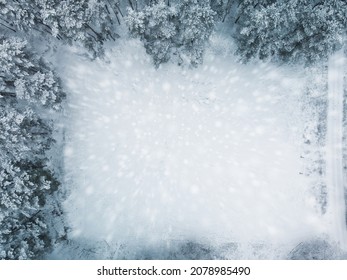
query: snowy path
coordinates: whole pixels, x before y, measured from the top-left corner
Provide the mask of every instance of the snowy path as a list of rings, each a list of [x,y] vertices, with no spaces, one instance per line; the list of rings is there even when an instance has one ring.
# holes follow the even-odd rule
[[[343,49],[333,55],[329,60],[328,89],[328,98],[329,102],[328,111],[326,154],[327,162],[327,181],[330,209],[330,213],[333,225],[332,228],[332,237],[339,243],[341,248],[346,251],[347,249],[347,234],[345,213],[346,209],[344,198],[343,169],[342,139],[343,137],[343,112],[344,61]]]
[[[211,242],[248,242],[297,244],[297,242],[326,230],[317,213],[305,177],[300,175],[300,152],[303,128],[298,101],[301,91],[301,80],[291,73],[266,65],[241,65],[233,61],[232,57],[208,55],[203,66],[194,70],[183,70],[177,66],[167,65],[157,71],[152,68],[149,60],[139,42],[124,42],[108,55],[110,62],[89,62],[73,55],[66,54],[67,67],[64,71],[65,80],[70,92],[65,154],[66,162],[66,179],[72,192],[65,206],[73,229],[71,238],[87,238],[93,240],[122,241],[126,243],[139,242],[166,242],[170,240],[207,240]]]

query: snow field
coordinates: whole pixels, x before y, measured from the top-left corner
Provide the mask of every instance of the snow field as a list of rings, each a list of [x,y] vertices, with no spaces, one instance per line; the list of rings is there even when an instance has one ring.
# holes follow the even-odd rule
[[[185,69],[169,64],[155,70],[139,41],[133,40],[123,41],[107,54],[108,62],[100,61],[89,62],[73,53],[66,53],[63,79],[70,93],[67,111],[65,161],[66,182],[72,190],[65,206],[72,229],[71,238],[85,238],[97,241],[155,244],[172,240],[190,240],[219,244],[225,242],[293,243],[326,230],[315,208],[314,199],[310,196],[305,177],[299,174],[301,170],[300,153],[303,124],[300,118],[300,96],[304,79],[300,75],[264,64],[242,65],[234,61],[233,57],[209,51],[203,65],[197,69]]]

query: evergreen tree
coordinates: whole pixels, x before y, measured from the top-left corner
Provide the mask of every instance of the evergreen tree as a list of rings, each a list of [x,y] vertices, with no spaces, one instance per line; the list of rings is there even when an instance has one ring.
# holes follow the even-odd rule
[[[236,39],[239,52],[246,60],[256,56],[262,59],[270,59],[274,58],[286,61],[290,60],[299,61],[312,62],[323,58],[341,46],[345,32],[345,28],[347,21],[347,3],[341,0],[327,1],[329,0],[317,1],[304,0],[284,1],[265,0],[265,1],[246,0],[239,3],[238,15],[235,21],[237,25]]]
[[[40,103],[46,107],[57,109],[59,108],[64,95],[59,85],[59,81],[51,70],[46,66],[42,60],[36,58],[34,62],[32,55],[26,47],[26,41],[17,38],[5,39],[0,37],[0,64],[2,65],[2,69],[0,69],[0,96],[5,97],[12,97],[18,99],[25,100],[30,103]]]
[[[137,11],[129,9],[126,21],[130,31],[134,36],[138,36],[144,43],[146,50],[153,58],[155,65],[157,66],[172,59],[180,64],[189,64],[196,66],[202,62],[204,47],[214,27],[216,13],[211,8],[208,1],[186,0],[173,4],[169,5],[164,1],[156,1],[152,5],[146,6],[142,11]]]
[[[117,16],[117,8],[119,3],[114,1],[92,0],[81,0],[77,1],[71,0],[60,1],[48,0],[32,0],[28,1],[22,0],[0,0],[0,27],[16,32],[19,31],[31,32],[36,31],[53,36],[67,43],[79,42],[96,54],[102,52],[102,46],[105,41],[110,39],[115,40],[118,36],[115,31],[115,25],[114,20]]]
[[[59,81],[53,72],[46,66],[44,62],[30,52],[25,41],[14,38],[8,39],[0,37],[0,63],[3,67],[0,71],[0,197],[0,259],[28,259],[39,258],[50,248],[58,234],[52,231],[51,222],[54,218],[54,213],[61,203],[54,199],[54,194],[58,189],[59,181],[52,167],[47,153],[54,143],[52,136],[54,128],[52,122],[42,116],[44,110],[60,110],[64,94],[61,89]]]

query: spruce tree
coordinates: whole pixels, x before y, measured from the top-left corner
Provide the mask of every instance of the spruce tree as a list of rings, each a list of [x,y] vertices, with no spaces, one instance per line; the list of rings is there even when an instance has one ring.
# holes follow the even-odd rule
[[[256,57],[263,59],[275,59],[283,61],[302,61],[309,63],[325,58],[336,49],[340,48],[343,42],[346,29],[347,17],[347,3],[341,0],[327,1],[329,0],[317,1],[304,0],[284,1],[265,0],[267,1],[246,0],[239,3],[238,14],[235,21],[237,27],[237,31],[235,35],[239,53],[246,60]]]
[[[154,63],[157,67],[162,63],[172,60],[180,64],[189,64],[195,66],[202,62],[205,45],[214,27],[216,12],[211,9],[208,1],[186,0],[175,3],[168,4],[163,0],[147,6],[143,10],[137,11],[128,8],[128,14],[126,21],[130,31],[133,35],[140,38],[144,43],[146,50],[153,58]]]
[[[59,232],[53,231],[52,222],[60,208],[60,202],[54,198],[60,184],[59,177],[52,165],[48,152],[55,142],[52,135],[55,128],[53,124],[46,115],[51,110],[56,112],[60,110],[62,102],[65,96],[61,88],[59,80],[43,61],[29,50],[26,41],[16,38],[0,38],[0,63],[3,67],[0,71],[0,198],[0,259],[32,259],[41,258],[44,253],[48,251],[59,236],[64,234],[64,228]]]

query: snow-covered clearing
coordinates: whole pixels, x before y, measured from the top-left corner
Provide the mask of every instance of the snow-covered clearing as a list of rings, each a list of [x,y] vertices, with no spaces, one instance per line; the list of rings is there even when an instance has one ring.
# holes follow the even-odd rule
[[[152,67],[149,59],[139,41],[124,41],[107,54],[108,62],[100,61],[91,62],[72,53],[65,53],[64,60],[63,79],[71,94],[68,101],[65,157],[66,182],[72,190],[65,206],[73,230],[70,237],[111,243],[136,244],[157,244],[180,240],[190,240],[220,244],[226,242],[274,244],[292,244],[327,231],[326,224],[316,210],[314,200],[309,192],[305,177],[300,174],[302,162],[300,158],[303,124],[300,105],[304,77],[287,69],[279,69],[267,64],[238,64],[232,56],[217,52],[218,46],[207,54],[204,64],[197,69],[191,70],[168,64],[157,70]]]

